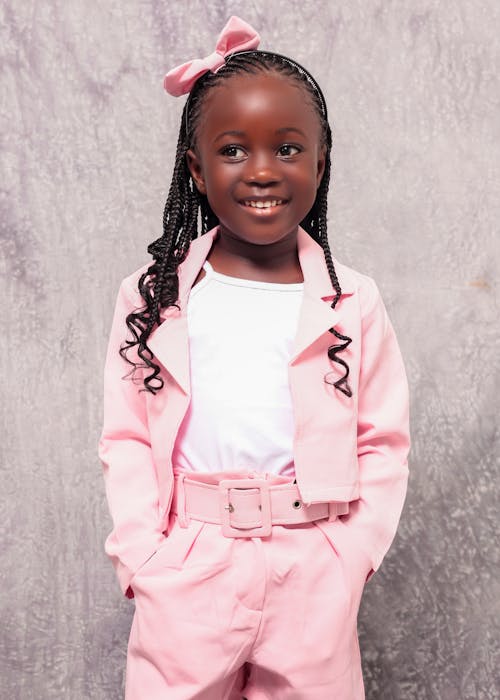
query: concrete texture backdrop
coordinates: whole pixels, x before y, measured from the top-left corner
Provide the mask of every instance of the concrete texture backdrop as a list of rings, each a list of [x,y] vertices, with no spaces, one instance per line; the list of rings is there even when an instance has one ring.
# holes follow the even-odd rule
[[[97,448],[102,414],[102,367],[114,300],[121,279],[149,259],[145,246],[160,234],[182,103],[162,91],[163,72],[182,61],[208,53],[228,16],[239,14],[261,31],[262,47],[288,54],[309,68],[326,91],[334,135],[333,173],[329,214],[331,244],[337,258],[377,280],[400,341],[410,383],[413,445],[409,494],[397,538],[379,573],[368,583],[358,619],[368,700],[489,700],[500,696],[493,669],[498,668],[499,572],[498,524],[499,394],[498,270],[500,201],[500,6],[497,0],[371,0],[244,2],[76,1],[1,0],[0,19],[2,168],[0,189],[2,336],[2,441],[0,696],[8,700],[119,700],[122,696],[126,646],[134,605],[122,597],[102,545],[110,527]]]

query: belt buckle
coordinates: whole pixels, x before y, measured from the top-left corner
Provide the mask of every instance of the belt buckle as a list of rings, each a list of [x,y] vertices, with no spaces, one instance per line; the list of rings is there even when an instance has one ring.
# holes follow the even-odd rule
[[[271,534],[272,527],[271,508],[271,503],[269,489],[269,483],[264,479],[246,478],[248,479],[229,479],[221,480],[218,485],[221,498],[219,502],[222,533],[227,537],[240,537],[267,536]],[[229,490],[234,488],[249,489],[259,489],[261,502],[260,503],[261,525],[253,528],[232,527],[230,516],[234,509],[230,501]]]

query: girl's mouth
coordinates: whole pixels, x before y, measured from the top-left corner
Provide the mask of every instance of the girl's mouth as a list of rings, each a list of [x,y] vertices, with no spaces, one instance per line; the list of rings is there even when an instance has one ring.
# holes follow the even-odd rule
[[[276,212],[281,207],[287,204],[287,200],[277,198],[273,199],[271,198],[267,200],[255,200],[251,199],[241,200],[240,204],[246,208],[259,215],[269,215]]]

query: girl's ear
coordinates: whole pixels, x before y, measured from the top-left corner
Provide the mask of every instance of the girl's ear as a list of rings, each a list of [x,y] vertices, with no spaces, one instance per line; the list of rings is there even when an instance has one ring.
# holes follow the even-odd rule
[[[206,190],[205,181],[203,175],[202,167],[200,158],[196,153],[194,149],[189,149],[186,153],[186,157],[187,163],[189,170],[197,188],[200,193],[206,195]]]
[[[322,145],[319,155],[317,165],[317,189],[319,186],[324,173],[326,162],[326,157],[327,147]]]

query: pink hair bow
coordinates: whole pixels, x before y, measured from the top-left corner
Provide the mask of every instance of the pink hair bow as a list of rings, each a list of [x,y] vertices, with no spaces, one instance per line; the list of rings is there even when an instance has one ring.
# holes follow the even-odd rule
[[[259,45],[260,36],[248,23],[236,16],[231,16],[218,38],[215,51],[206,57],[189,61],[170,70],[164,77],[164,88],[170,95],[179,96],[189,92],[198,78],[203,74],[209,71],[215,72],[225,64],[225,57],[234,52],[254,49]]]

